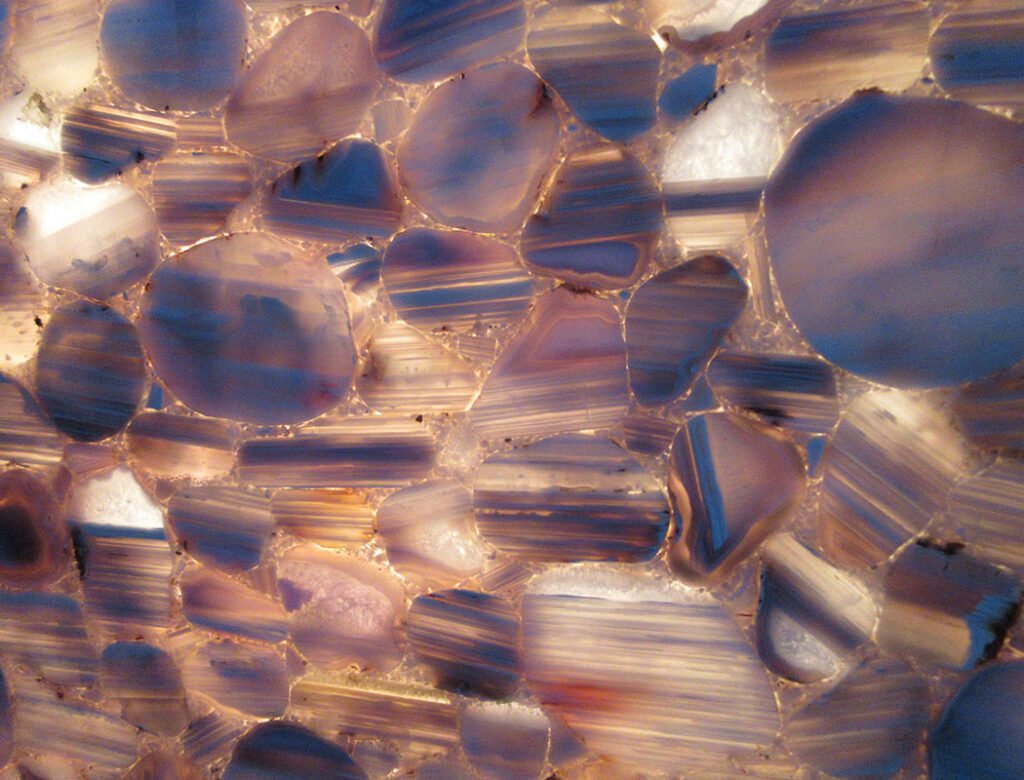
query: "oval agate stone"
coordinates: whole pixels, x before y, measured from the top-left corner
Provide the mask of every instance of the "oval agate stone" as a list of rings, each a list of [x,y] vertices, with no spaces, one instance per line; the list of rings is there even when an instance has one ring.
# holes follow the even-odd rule
[[[1019,249],[1024,243],[1024,129],[1019,124],[973,107],[946,100],[898,97],[876,92],[859,93],[811,125],[793,141],[766,188],[764,202],[769,251],[784,303],[801,332],[821,354],[844,369],[880,382],[901,387],[954,385],[992,373],[1024,358],[1024,256]]]

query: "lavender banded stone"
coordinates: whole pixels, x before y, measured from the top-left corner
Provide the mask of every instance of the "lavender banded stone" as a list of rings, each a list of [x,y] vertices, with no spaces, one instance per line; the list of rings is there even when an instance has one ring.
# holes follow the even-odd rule
[[[513,323],[526,312],[532,300],[535,284],[512,247],[488,237],[468,232],[413,228],[396,235],[384,254],[382,276],[390,300],[404,321],[424,331],[444,331],[467,332],[477,327],[501,327]]]
[[[797,137],[768,183],[764,202],[768,246],[782,298],[799,330],[824,357],[852,372],[895,386],[951,385],[987,375],[1024,358],[1024,342],[1016,336],[1024,329],[1024,225],[1018,216],[1024,209],[1024,127],[999,116],[951,101],[891,96],[873,92],[858,94],[812,124]],[[951,136],[963,140],[951,147]]]
[[[44,331],[36,367],[36,386],[41,404],[58,429],[79,441],[93,441],[105,438],[121,430],[131,419],[141,402],[147,373],[141,345],[135,329],[118,311],[104,305],[82,301],[64,305],[56,311]]]
[[[367,776],[343,748],[318,736],[297,724],[284,721],[268,721],[255,726],[247,732],[235,747],[223,776],[225,780],[274,780],[285,777],[295,780],[366,780]]]
[[[937,80],[942,87],[956,98],[985,103],[1001,102],[1019,104],[1024,101],[1024,11],[1014,2],[1004,3],[992,2],[965,5],[947,16],[935,31],[929,42],[929,53]]]
[[[532,205],[540,183],[554,157],[559,131],[556,111],[541,82],[532,71],[514,63],[497,63],[476,69],[455,80],[444,83],[428,95],[399,146],[398,155],[401,179],[410,197],[431,216],[446,225],[495,232],[517,229]]]
[[[400,221],[403,205],[401,195],[391,165],[384,152],[374,143],[357,139],[347,139],[312,159],[306,160],[274,182],[264,218],[266,226],[280,233],[294,238],[327,242],[353,237],[385,237],[394,232]]]
[[[494,59],[520,45],[525,24],[524,0],[385,0],[381,3],[374,39],[374,53],[382,70],[401,81],[429,83],[488,60]]]
[[[370,102],[379,78],[365,33],[339,13],[318,12],[297,18],[275,37],[269,46],[252,64],[226,105],[224,123],[228,138],[238,146],[256,155],[286,162],[295,162],[313,154],[325,146],[357,130]]]
[[[21,589],[58,579],[66,573],[70,555],[70,546],[66,529],[59,514],[58,501],[51,488],[26,470],[13,469],[0,472],[0,579],[6,587]]]
[[[649,279],[631,296],[626,314],[625,334],[629,363],[630,385],[639,402],[649,405],[671,402],[689,389],[702,365],[743,310],[748,294],[747,286],[732,264],[719,256],[704,256],[662,272]]]
[[[526,42],[531,61],[545,81],[553,87],[582,121],[610,140],[626,141],[651,128],[656,117],[655,98],[661,54],[650,36],[617,23],[604,12],[591,9],[559,8],[537,17]]]
[[[798,504],[804,493],[806,477],[801,459],[793,443],[775,430],[730,413],[710,413],[693,417],[681,428],[673,442],[668,471],[668,485],[677,519],[677,527],[669,552],[669,564],[686,579],[716,582],[726,577],[735,564],[756,547]]]
[[[641,275],[654,252],[662,224],[661,196],[654,178],[642,163],[617,146],[601,145],[574,152],[556,171],[554,185],[538,211],[528,219],[521,238],[521,251],[530,268],[539,274],[554,276],[578,287],[607,290],[628,287]]]
[[[189,720],[181,674],[173,659],[164,651],[153,645],[141,642],[121,641],[107,645],[102,654],[102,670],[104,691],[110,697],[120,702],[124,719],[129,723],[157,735],[173,737],[185,728]]]
[[[91,103],[74,107],[65,115],[61,130],[61,147],[68,172],[84,182],[95,183],[119,174],[142,162],[158,160],[174,148],[177,134],[174,119],[156,112],[138,111]]]
[[[105,10],[100,36],[101,49],[106,69],[129,98],[157,109],[198,110],[213,106],[232,90],[240,74],[245,53],[247,28],[244,8],[239,0],[115,0]]]

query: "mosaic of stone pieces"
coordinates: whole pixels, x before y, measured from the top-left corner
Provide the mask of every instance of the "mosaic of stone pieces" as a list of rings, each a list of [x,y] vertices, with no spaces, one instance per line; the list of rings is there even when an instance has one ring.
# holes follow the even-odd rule
[[[922,778],[1017,780],[1024,775],[1024,627],[1017,626],[1024,558],[1024,17],[1019,0],[330,0],[5,0],[0,3],[0,209],[0,780],[99,778],[529,780]]]

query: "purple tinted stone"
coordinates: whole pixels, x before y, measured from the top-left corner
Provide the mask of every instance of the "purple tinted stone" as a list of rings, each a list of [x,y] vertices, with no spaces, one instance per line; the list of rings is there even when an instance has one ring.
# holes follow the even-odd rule
[[[384,0],[381,4],[374,39],[374,50],[379,66],[388,74],[402,81],[428,83],[502,55],[520,44],[525,24],[524,0]]]
[[[242,68],[246,45],[246,21],[244,8],[239,0],[113,0],[104,12],[100,41],[105,67],[119,87],[132,99],[156,109],[195,110],[212,107],[233,89]]]

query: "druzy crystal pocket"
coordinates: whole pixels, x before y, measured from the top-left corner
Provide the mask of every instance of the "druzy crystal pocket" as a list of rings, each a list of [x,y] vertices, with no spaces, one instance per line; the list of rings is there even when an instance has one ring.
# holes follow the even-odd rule
[[[702,780],[867,778],[983,780],[1024,777],[1020,699],[1024,570],[1024,231],[1024,18],[1015,0],[337,0],[10,0],[0,11],[0,515],[0,779]]]

